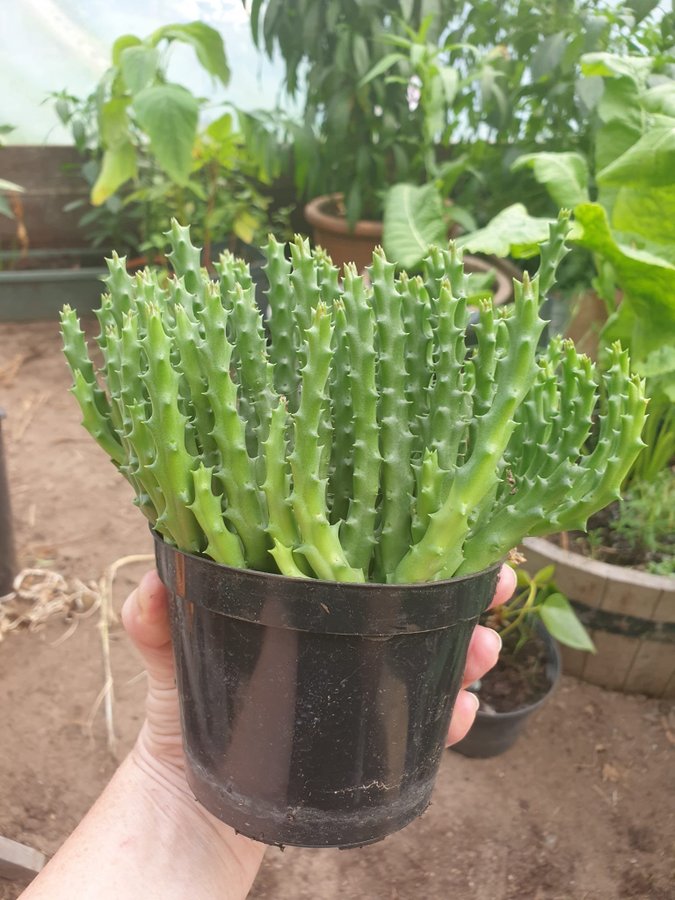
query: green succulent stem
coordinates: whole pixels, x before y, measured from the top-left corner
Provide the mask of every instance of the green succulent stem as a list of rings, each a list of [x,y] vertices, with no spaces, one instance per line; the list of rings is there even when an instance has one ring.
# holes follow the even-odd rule
[[[601,372],[568,341],[554,339],[542,350],[540,300],[550,289],[565,251],[570,216],[563,211],[542,245],[538,275],[514,283],[514,304],[502,308],[480,301],[476,326],[470,324],[466,305],[474,285],[456,245],[430,249],[421,277],[399,273],[378,248],[365,278],[348,264],[342,278],[326,253],[298,236],[288,249],[271,237],[265,246],[268,314],[260,315],[249,266],[226,251],[216,265],[218,281],[210,280],[188,230],[173,220],[169,234],[173,277],[149,269],[130,277],[124,260],[113,254],[98,318],[101,365],[94,366],[78,319],[68,306],[61,315],[63,343],[84,425],[135,489],[136,502],[165,541],[185,551],[202,554],[225,565],[333,581],[423,582],[469,574],[495,563],[525,536],[585,526],[590,515],[614,499],[642,447],[646,410],[644,382],[630,373],[628,357],[617,344],[609,350]]]
[[[325,305],[320,302],[313,315],[310,326],[306,331],[305,362],[302,372],[302,384],[300,405],[293,418],[294,448],[290,458],[293,486],[290,501],[297,524],[301,542],[299,549],[317,576],[326,580],[361,582],[365,580],[364,572],[350,565],[339,539],[339,525],[329,523],[326,493],[327,479],[321,477],[321,447],[319,436],[331,356],[332,321]]]

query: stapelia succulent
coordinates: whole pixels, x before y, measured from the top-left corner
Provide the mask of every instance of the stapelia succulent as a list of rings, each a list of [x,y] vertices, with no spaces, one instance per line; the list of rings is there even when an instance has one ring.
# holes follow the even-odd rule
[[[339,274],[325,253],[299,238],[287,249],[270,237],[265,249],[269,318],[260,315],[248,266],[226,252],[221,256],[215,281],[200,266],[200,252],[190,244],[189,231],[174,222],[170,231],[172,278],[147,270],[130,277],[123,260],[113,256],[99,318],[101,367],[96,370],[75,314],[66,306],[62,316],[63,340],[85,426],[136,490],[137,504],[168,543],[228,565],[336,581],[423,582],[475,572],[498,560],[524,536],[584,527],[589,516],[617,496],[621,482],[639,450],[646,406],[642,382],[630,374],[628,356],[616,345],[603,376],[569,341],[553,339],[541,354],[538,349],[544,325],[538,309],[564,253],[568,219],[563,213],[543,245],[538,275],[515,283],[515,303],[498,309],[481,301],[474,325],[466,302],[471,283],[456,247],[431,250],[421,277],[398,273],[378,248],[365,278],[349,265]]]

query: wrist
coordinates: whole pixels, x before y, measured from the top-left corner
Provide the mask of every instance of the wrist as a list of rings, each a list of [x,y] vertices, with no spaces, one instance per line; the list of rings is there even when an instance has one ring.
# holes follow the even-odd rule
[[[202,877],[207,876],[219,890],[214,895],[238,900],[246,897],[264,856],[266,846],[237,833],[206,810],[194,797],[186,781],[182,751],[161,754],[158,758],[148,746],[144,727],[137,742],[120,769],[128,767],[128,776],[138,797],[158,824],[166,853],[175,863],[183,858],[191,865],[201,857]]]

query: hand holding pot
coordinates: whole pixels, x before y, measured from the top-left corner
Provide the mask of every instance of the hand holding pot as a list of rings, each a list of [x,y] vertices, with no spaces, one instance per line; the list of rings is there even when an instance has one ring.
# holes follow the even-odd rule
[[[155,572],[149,572],[142,580],[138,588],[127,598],[122,615],[125,628],[143,657],[148,672],[149,686],[146,721],[143,726],[134,752],[147,762],[152,762],[153,767],[163,766],[174,775],[183,767],[183,753],[173,656],[171,649],[166,589]],[[501,642],[499,635],[491,629],[477,625],[471,640],[463,682],[464,688],[479,679],[496,664]],[[461,690],[456,701],[448,735],[447,746],[459,741],[467,734],[473,723],[477,709],[477,696],[466,690]],[[513,593],[516,583],[515,573],[509,566],[503,566],[491,606],[504,604]],[[185,782],[180,787],[192,798],[191,791]]]
[[[115,774],[99,800],[53,859],[22,896],[26,900],[71,900],[73,883],[78,885],[78,896],[104,900],[146,898],[150,887],[166,900],[181,900],[188,895],[198,900],[217,896],[230,900],[245,899],[262,861],[265,846],[238,834],[195,802],[185,777],[179,710],[169,626],[167,592],[155,572],[149,572],[125,602],[122,617],[126,629],[143,658],[148,674],[147,716],[134,749]],[[501,641],[492,630],[478,626],[470,643],[463,685],[471,684],[496,663]],[[457,700],[447,742],[459,741],[471,727],[476,711],[472,695],[462,689]],[[506,565],[501,572],[493,603],[503,604],[515,589],[515,574]]]

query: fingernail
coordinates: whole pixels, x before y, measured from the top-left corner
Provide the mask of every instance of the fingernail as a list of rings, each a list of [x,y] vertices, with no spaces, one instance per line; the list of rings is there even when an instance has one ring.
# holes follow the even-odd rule
[[[500,653],[502,649],[503,645],[503,641],[501,636],[499,632],[493,630],[491,632],[496,640],[497,644],[497,652]]]
[[[475,712],[477,713],[479,709],[480,705],[480,701],[478,695],[472,692],[469,692],[474,702],[475,708]]]

